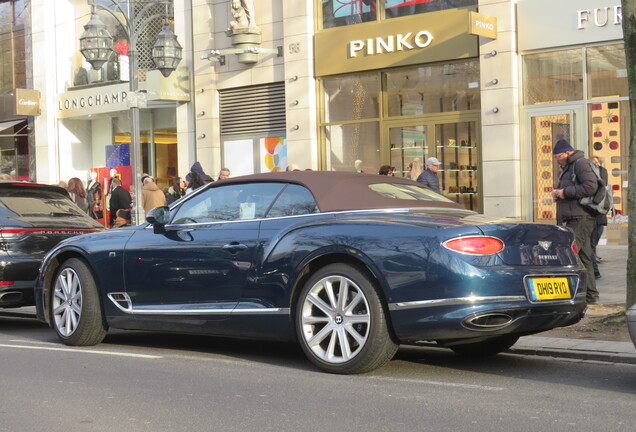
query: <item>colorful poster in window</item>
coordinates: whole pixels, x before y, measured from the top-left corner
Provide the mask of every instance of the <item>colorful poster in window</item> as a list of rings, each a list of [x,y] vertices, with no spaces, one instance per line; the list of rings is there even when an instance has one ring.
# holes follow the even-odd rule
[[[437,0],[387,0],[385,3],[385,9],[396,8],[420,4],[429,3],[436,1]]]
[[[130,148],[129,143],[125,143],[121,144],[107,145],[106,148],[106,167],[129,166],[130,164]]]
[[[363,0],[353,0],[349,1],[345,0],[335,0],[333,3],[333,7],[334,11],[333,13],[334,17],[339,18],[358,15],[363,13],[367,13],[375,10],[375,1]]]
[[[262,171],[265,172],[271,171],[275,167],[279,167],[285,170],[287,166],[287,146],[285,140],[286,137],[269,137],[267,138],[262,138],[260,147],[261,151],[261,163]]]

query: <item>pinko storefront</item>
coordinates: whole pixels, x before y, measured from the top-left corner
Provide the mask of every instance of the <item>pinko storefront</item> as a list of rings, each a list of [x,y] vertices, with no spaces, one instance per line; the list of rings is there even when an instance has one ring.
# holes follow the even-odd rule
[[[471,13],[475,13],[477,1],[449,2],[418,2],[413,7],[399,1],[400,8],[387,3],[377,11],[363,8],[361,14],[349,15],[341,9],[322,8],[322,30],[315,35],[315,71],[319,84],[319,116],[324,170],[376,172],[381,165],[392,165],[397,176],[408,176],[409,165],[417,164],[421,167],[428,157],[436,157],[444,163],[439,175],[443,193],[469,209],[481,210],[482,203],[480,119],[481,115],[480,70],[478,38],[469,28]],[[444,9],[450,5],[468,7]],[[335,7],[336,2],[327,2]]]

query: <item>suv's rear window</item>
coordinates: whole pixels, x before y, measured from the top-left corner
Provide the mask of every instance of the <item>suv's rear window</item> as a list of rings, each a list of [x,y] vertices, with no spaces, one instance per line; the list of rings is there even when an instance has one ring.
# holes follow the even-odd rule
[[[9,217],[56,217],[85,215],[69,198],[54,192],[43,190],[38,190],[18,188],[14,190],[0,190],[0,216]]]
[[[385,197],[404,200],[432,201],[447,202],[455,202],[426,187],[414,185],[394,183],[376,183],[369,185],[369,188],[375,192]]]

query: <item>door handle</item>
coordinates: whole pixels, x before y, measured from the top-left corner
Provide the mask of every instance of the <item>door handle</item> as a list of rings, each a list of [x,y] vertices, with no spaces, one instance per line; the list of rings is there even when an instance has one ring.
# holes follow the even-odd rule
[[[245,245],[237,242],[233,242],[225,245],[224,244],[223,249],[227,250],[232,251],[246,250],[249,247]]]

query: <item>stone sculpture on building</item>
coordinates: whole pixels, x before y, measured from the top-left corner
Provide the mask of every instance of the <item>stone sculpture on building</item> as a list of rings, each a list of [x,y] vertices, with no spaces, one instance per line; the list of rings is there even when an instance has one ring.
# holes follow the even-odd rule
[[[258,27],[255,20],[254,6],[253,0],[232,0],[231,7],[232,11],[231,11],[233,19],[230,23],[230,30],[234,33],[258,33]]]

